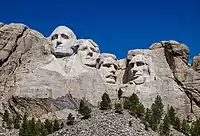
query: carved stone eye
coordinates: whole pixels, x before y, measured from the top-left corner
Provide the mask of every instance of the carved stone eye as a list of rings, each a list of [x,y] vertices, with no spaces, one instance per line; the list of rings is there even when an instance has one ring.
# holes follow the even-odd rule
[[[95,52],[96,52],[95,48],[91,48],[92,51]]]
[[[144,64],[144,62],[140,61],[135,63],[137,64],[135,65],[139,66],[143,66]]]
[[[119,69],[118,68],[118,66],[116,65],[114,65],[115,70]]]
[[[129,64],[132,69],[134,67],[134,63],[131,63]]]
[[[87,50],[87,47],[84,47],[80,50],[84,51]]]
[[[63,34],[61,34],[61,37],[65,39],[69,39],[69,37],[67,35]]]
[[[51,39],[52,41],[56,39],[58,39],[58,34],[56,34],[52,36]]]
[[[112,64],[103,64],[103,66],[109,68],[111,65]]]

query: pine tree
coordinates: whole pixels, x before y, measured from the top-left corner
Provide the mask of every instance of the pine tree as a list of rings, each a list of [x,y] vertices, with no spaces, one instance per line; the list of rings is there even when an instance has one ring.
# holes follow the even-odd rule
[[[7,128],[10,129],[12,128],[13,122],[12,118],[9,118],[7,124]]]
[[[22,136],[29,136],[29,125],[27,117],[27,115],[25,112],[23,119],[23,121],[21,127],[19,131],[19,135]]]
[[[36,124],[34,116],[32,119],[28,121],[29,123],[29,136],[35,136],[37,132],[36,128]]]
[[[122,113],[122,109],[123,111],[121,103],[115,103],[115,113],[123,114]]]
[[[144,116],[145,110],[145,109],[142,103],[140,103],[136,105],[136,111],[137,117],[142,118]]]
[[[62,122],[60,126],[60,129],[64,128],[64,123]]]
[[[47,128],[46,128],[44,123],[42,122],[41,121],[41,126],[39,130],[41,135],[42,136],[47,136],[48,135],[48,131]]]
[[[41,122],[42,123],[40,119],[38,120],[37,121],[35,125],[35,136],[40,136],[41,124],[42,126]]]
[[[73,116],[70,112],[67,119],[67,125],[73,125],[74,123],[75,117],[73,117]]]
[[[106,93],[105,92],[102,96],[102,101],[100,103],[100,109],[103,110],[107,110],[112,108],[111,101],[108,94]]]
[[[180,131],[180,127],[181,125],[180,120],[178,116],[175,117],[174,125],[174,129],[177,129],[175,130]]]
[[[58,120],[55,119],[53,125],[53,132],[58,131],[60,127],[60,125],[58,121]]]
[[[19,129],[20,127],[20,119],[19,115],[17,115],[14,120],[14,127],[15,129]]]
[[[134,93],[129,97],[126,97],[123,104],[124,108],[124,109],[128,109],[130,114],[136,116],[137,114],[140,115],[140,112],[144,110],[143,107],[144,106],[140,104],[138,96]]]
[[[3,121],[5,121],[7,123],[8,122],[10,117],[9,118],[10,115],[8,111],[9,110],[5,110],[4,114],[3,115]]]
[[[191,131],[192,136],[199,136],[200,134],[200,119],[198,119],[192,124]]]
[[[164,105],[163,105],[161,97],[158,95],[157,96],[154,102],[151,107],[152,114],[151,117],[150,124],[151,128],[155,131],[157,129],[157,125],[159,124],[162,117]]]
[[[79,108],[79,113],[83,116],[82,119],[88,119],[91,115],[90,116],[91,110],[86,104],[85,104],[83,100],[81,100]]]
[[[181,128],[181,132],[187,135],[188,135],[188,134],[190,131],[190,127],[186,120],[185,119],[182,121]]]
[[[145,114],[145,121],[149,123],[150,123],[151,113],[151,112],[147,107]]]
[[[163,123],[161,121],[159,128],[159,134],[160,136],[164,136],[163,129]]]
[[[48,133],[49,134],[53,133],[53,129],[52,122],[50,120],[46,119],[44,123],[45,128],[47,129]]]
[[[170,119],[168,114],[165,114],[165,116],[163,122],[163,134],[167,136],[169,135],[170,127]]]
[[[121,87],[118,91],[118,98],[120,101],[123,93],[123,91],[121,89]]]
[[[129,121],[129,127],[132,127],[132,121]]]
[[[170,119],[171,125],[174,125],[175,121],[175,117],[176,113],[174,108],[171,106],[168,110],[169,117]]]

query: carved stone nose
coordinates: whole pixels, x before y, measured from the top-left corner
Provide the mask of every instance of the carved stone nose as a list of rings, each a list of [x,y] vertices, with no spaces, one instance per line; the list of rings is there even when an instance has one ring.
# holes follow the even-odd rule
[[[110,73],[115,74],[115,71],[113,70],[111,71],[110,72]]]
[[[134,69],[132,70],[133,74],[134,74],[139,70]]]
[[[63,43],[59,41],[57,41],[56,46],[57,47],[61,44]]]
[[[93,55],[92,51],[91,53],[90,51],[87,55],[92,57]]]

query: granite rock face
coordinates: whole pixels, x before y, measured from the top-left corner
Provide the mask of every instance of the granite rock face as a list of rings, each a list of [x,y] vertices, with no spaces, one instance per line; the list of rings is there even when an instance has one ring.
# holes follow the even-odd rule
[[[37,32],[22,24],[11,24],[7,25],[2,24],[0,28],[0,106],[0,110],[1,114],[6,108],[13,114],[20,113],[21,116],[27,109],[32,108],[28,111],[30,116],[34,116],[38,118],[48,118],[52,117],[59,118],[65,118],[71,112],[75,112],[79,105],[80,99],[83,99],[93,106],[98,106],[104,92],[107,92],[113,101],[117,101],[119,88],[123,91],[123,96],[130,96],[134,92],[139,96],[140,100],[146,107],[150,107],[157,95],[160,95],[166,108],[167,105],[174,106],[176,110],[181,117],[186,118],[194,115],[199,117],[199,108],[200,104],[199,87],[200,83],[199,79],[199,61],[198,56],[194,58],[192,66],[189,66],[188,61],[189,50],[187,46],[175,41],[163,41],[154,44],[148,49],[140,50],[140,49],[128,51],[126,58],[119,60],[113,55],[109,55],[108,59],[102,59],[103,54],[100,54],[100,46],[90,39],[78,39],[72,48],[70,47],[74,52],[69,55],[57,55],[51,50],[54,45],[56,49],[58,43],[56,42],[52,45],[52,41]],[[65,35],[62,39],[68,39]],[[65,42],[67,48],[68,42]],[[108,80],[111,74],[112,78]]]
[[[192,61],[192,65],[191,65],[194,70],[200,73],[200,53],[199,55],[194,57]]]
[[[189,48],[187,46],[176,41],[171,40],[169,41],[162,41],[159,43],[155,43],[148,49],[153,50],[151,49],[161,48],[161,47],[165,49],[165,55],[168,63],[173,72],[174,76],[177,80],[177,81],[184,82],[186,77],[186,73],[188,68],[189,50]]]
[[[128,68],[125,69],[124,76],[122,80],[125,80],[122,82],[126,83],[126,86],[122,88],[123,92],[123,95],[128,96],[130,96],[133,92],[137,94],[139,97],[141,101],[145,106],[150,108],[150,107],[154,100],[156,95],[160,95],[165,106],[166,109],[168,105],[175,107],[176,107],[176,111],[184,118],[188,116],[192,116],[191,113],[190,108],[191,110],[191,105],[190,100],[186,94],[183,88],[177,84],[176,80],[172,71],[165,56],[165,49],[163,48],[156,48],[158,49],[148,50],[133,50],[129,51],[127,58],[127,67],[132,64],[130,63],[130,58],[136,58],[141,61],[140,63],[146,64],[146,66],[145,67],[139,66],[135,68],[135,71],[149,71],[147,73],[143,73],[141,76],[146,80],[140,84],[135,84],[135,79],[128,81],[127,80],[127,79],[131,79],[126,77],[131,75]],[[143,56],[142,59],[138,59],[138,55]],[[197,110],[195,114],[198,114],[198,110]],[[136,73],[137,76],[137,72]]]

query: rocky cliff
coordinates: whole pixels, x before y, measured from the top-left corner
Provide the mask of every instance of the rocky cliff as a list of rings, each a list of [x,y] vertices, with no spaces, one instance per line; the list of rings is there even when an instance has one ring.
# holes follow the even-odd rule
[[[186,45],[173,40],[160,42],[152,44],[149,49],[140,49],[128,51],[126,58],[119,60],[112,54],[105,54],[100,52],[100,46],[90,39],[76,39],[75,35],[69,28],[63,27],[59,27],[47,38],[38,32],[22,24],[6,24],[0,23],[0,101],[0,112],[2,116],[6,108],[12,115],[19,114],[22,116],[26,111],[31,116],[39,118],[52,118],[65,119],[70,111],[75,113],[81,99],[87,101],[90,105],[95,107],[99,105],[103,93],[107,92],[113,101],[117,101],[118,97],[118,92],[121,88],[124,97],[129,96],[134,92],[138,95],[141,101],[146,107],[150,107],[157,95],[160,95],[166,108],[168,106],[173,106],[182,118],[193,119],[200,116],[200,56],[194,57],[191,65],[188,63],[189,49]]]

